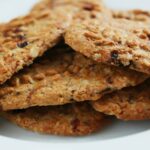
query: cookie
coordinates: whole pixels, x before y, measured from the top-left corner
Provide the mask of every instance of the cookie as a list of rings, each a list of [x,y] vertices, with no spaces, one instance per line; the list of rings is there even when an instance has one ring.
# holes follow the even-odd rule
[[[24,110],[16,110],[8,112],[2,112],[1,115],[5,118],[18,125],[19,126],[32,131],[44,134],[60,135],[67,136],[80,136],[87,135],[100,130],[109,123],[108,122],[108,121],[104,115],[100,113],[95,111],[89,104],[85,103],[79,103],[77,104],[73,103],[75,104],[70,104],[62,106],[58,106],[40,107],[31,108]]]
[[[149,11],[141,10],[137,10],[139,9],[135,10],[123,11],[112,11],[113,17],[113,18],[120,19],[118,18],[123,19],[138,21],[145,22],[149,23],[150,21],[150,12]]]
[[[73,11],[76,11],[76,13],[74,17],[74,20],[78,20],[82,21],[86,19],[91,19],[100,18],[102,17],[107,19],[107,18],[112,16],[112,14],[110,10],[106,7],[102,0],[70,0],[42,0],[41,3],[37,4],[32,10],[32,13],[37,13],[37,9],[39,11],[41,11],[55,7],[64,6],[69,9]],[[77,8],[79,9],[75,9],[75,7]]]
[[[35,58],[40,56],[48,49],[56,45],[61,38],[65,30],[71,23],[76,14],[87,11],[84,9],[103,9],[103,5],[100,0],[95,0],[91,2],[90,0],[76,0],[78,1],[70,0],[43,0],[33,7],[30,13],[26,16],[17,18],[7,23],[0,26],[0,54],[1,52],[0,59],[0,84],[4,83],[8,79],[16,72],[20,70],[25,66],[31,64]],[[88,15],[92,15],[89,12]]]
[[[36,13],[30,12],[27,16],[21,17],[19,17],[13,20],[8,23],[4,24],[0,27],[0,61],[0,84],[4,83],[6,80],[10,78],[13,74],[21,69],[26,65],[28,65],[32,63],[35,58],[42,55],[47,49],[52,47],[57,44],[65,30],[71,22],[73,15],[72,10],[68,11],[67,7],[65,10],[65,5],[61,6],[60,5],[58,9],[57,6],[55,6],[48,10],[49,9],[43,9],[42,11],[36,10]]]
[[[29,67],[20,72],[7,82],[4,85],[0,86],[0,105],[3,110],[18,109],[27,108],[33,106],[61,105],[63,104],[70,103],[74,101],[97,100],[103,95],[111,92],[115,90],[121,89],[128,86],[134,86],[142,82],[148,78],[147,75],[126,69],[119,68],[100,64],[82,55],[71,50],[72,49],[64,45],[64,48],[54,48],[52,53],[48,53]]]
[[[117,117],[118,119],[127,120],[145,120],[150,119],[150,80],[136,87],[132,87],[128,88],[115,92],[111,94],[106,95],[98,101],[92,103],[93,107],[98,111],[104,113],[108,115],[113,115]]]
[[[149,74],[150,74],[150,60],[149,56],[150,52],[150,46],[149,42],[150,28],[149,24],[145,22],[129,20],[125,19],[110,19],[110,21],[100,21],[88,23],[84,22],[85,23],[76,23],[67,29],[67,31],[65,35],[65,42],[75,50],[94,60],[98,62],[105,63],[111,65],[119,66],[123,67],[128,68]]]

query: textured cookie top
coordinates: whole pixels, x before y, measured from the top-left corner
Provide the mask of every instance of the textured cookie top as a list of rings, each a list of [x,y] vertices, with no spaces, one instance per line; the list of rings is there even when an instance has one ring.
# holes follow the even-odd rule
[[[42,0],[41,3],[37,4],[32,10],[32,13],[37,13],[37,9],[39,11],[41,11],[55,7],[59,8],[60,6],[64,6],[68,9],[71,10],[76,13],[74,16],[73,22],[74,21],[84,21],[84,20],[88,21],[90,19],[94,20],[96,19],[105,18],[107,20],[110,16],[111,18],[112,14],[110,10],[105,6],[102,0],[69,0]],[[77,9],[74,8],[76,7]]]
[[[37,57],[42,55],[48,48],[50,48],[56,44],[57,44],[60,39],[61,36],[65,29],[71,22],[73,16],[72,15],[72,10],[68,11],[68,9],[65,9],[65,6],[60,6],[59,9],[58,10],[57,6],[45,11],[45,10],[41,11],[37,10],[37,13],[30,13],[26,16],[17,18],[7,23],[0,26],[0,84],[4,82],[11,77],[14,73],[23,68],[23,66],[31,64],[33,60]]]
[[[138,21],[146,22],[149,23],[150,21],[150,12],[149,11],[141,10],[137,10],[139,9],[135,10],[123,11],[112,11],[113,17],[114,18],[118,19],[118,18],[122,19],[120,18],[124,19]]]
[[[150,74],[150,27],[148,23],[143,22],[124,19],[112,19],[108,22],[109,21],[101,21],[86,23],[77,23],[73,24],[70,28],[68,28],[66,33],[65,35],[65,39],[66,43],[72,47],[73,49],[98,62],[101,62],[113,65],[120,66],[132,69],[149,74]]]
[[[76,0],[78,1],[70,0],[43,0],[35,6],[27,16],[17,18],[8,23],[4,24],[0,26],[0,80],[0,84],[4,83],[8,79],[16,72],[23,68],[24,66],[32,63],[35,58],[42,55],[47,49],[52,47],[57,44],[65,30],[71,23],[73,19],[77,18],[79,14],[82,19],[82,11],[85,18],[90,18],[91,14],[92,13],[88,13],[89,9],[93,9],[97,12],[103,11],[104,7],[101,1],[97,0],[92,1],[86,0]]]
[[[51,8],[63,6],[68,7],[68,6],[70,7],[74,6],[72,7],[77,7],[83,10],[84,9],[88,11],[94,10],[101,11],[105,11],[106,7],[103,2],[102,0],[91,0],[93,1],[89,0],[41,0],[41,2],[37,4],[33,7],[32,12],[38,13],[35,11],[41,11],[45,10],[44,11],[47,9],[48,10]]]
[[[101,112],[102,112],[108,115],[115,115],[118,119],[127,120],[143,120],[150,119],[150,81],[146,81],[146,82],[140,85],[141,86],[127,88],[113,93],[111,94],[106,95],[98,101],[92,103],[94,108],[98,111]]]
[[[148,76],[144,74],[129,70],[100,64],[78,53],[71,51],[71,49],[67,47],[62,48],[53,49],[53,53],[49,53],[31,66],[25,69],[16,75],[6,83],[0,87],[0,103],[1,107],[5,110],[14,109],[18,109],[27,108],[33,106],[61,105],[67,103],[74,101],[97,100],[103,95],[118,89],[129,86],[134,86],[144,81]]]
[[[1,112],[3,113],[1,115],[5,118],[26,129],[32,130],[32,131],[41,133],[46,134],[60,135],[67,136],[81,136],[93,133],[94,132],[98,131],[104,127],[108,122],[104,115],[100,113],[95,111],[89,104],[85,103],[81,103],[77,104],[72,104],[61,106],[41,107],[31,108],[24,110],[16,110],[9,112]]]

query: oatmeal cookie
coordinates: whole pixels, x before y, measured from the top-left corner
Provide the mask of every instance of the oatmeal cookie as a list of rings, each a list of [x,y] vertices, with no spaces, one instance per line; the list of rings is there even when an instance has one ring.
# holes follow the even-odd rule
[[[48,49],[49,49],[58,43],[66,29],[72,22],[76,18],[81,17],[86,15],[86,18],[93,15],[91,14],[100,12],[105,9],[101,1],[97,0],[92,1],[88,0],[43,0],[33,7],[32,11],[28,15],[23,17],[19,17],[7,23],[0,26],[0,80],[0,84],[4,83],[7,79],[11,78],[12,75],[20,70],[25,66],[31,64],[35,58],[41,56]],[[83,16],[82,14],[83,11]]]
[[[84,22],[82,23],[76,23],[69,27],[65,35],[65,42],[75,50],[96,61],[98,62],[105,63],[111,65],[119,66],[123,67],[128,68],[149,74],[150,74],[150,46],[149,42],[150,36],[150,28],[149,23],[138,21],[123,19],[110,19],[110,21],[91,22],[89,23]]]
[[[150,80],[136,87],[125,88],[125,89],[115,92],[111,94],[106,95],[98,101],[92,103],[93,107],[98,111],[104,113],[108,115],[113,115],[117,117],[118,119],[127,120],[145,120],[150,119]]]
[[[8,112],[2,112],[1,115],[5,118],[18,125],[19,126],[32,131],[44,134],[60,135],[67,136],[81,136],[93,133],[100,130],[108,124],[108,121],[105,115],[95,111],[89,104],[85,103],[77,103],[79,104],[73,103],[75,104],[68,104],[63,106],[59,106],[39,107],[31,108],[24,110],[16,110]]]
[[[21,69],[26,65],[28,65],[32,63],[35,58],[42,55],[47,49],[52,47],[57,44],[65,30],[71,22],[73,15],[64,6],[60,6],[58,10],[57,6],[45,11],[46,10],[40,11],[37,10],[37,13],[30,13],[26,16],[22,17],[19,17],[7,23],[0,26],[0,80],[0,84],[4,83],[6,80],[10,78],[13,74]]]
[[[105,5],[102,0],[69,0],[42,0],[41,3],[37,4],[32,10],[32,13],[36,13],[35,14],[40,11],[41,11],[52,8],[57,6],[59,9],[59,6],[65,6],[67,8],[73,10],[71,11],[76,11],[77,15],[76,13],[73,19],[82,21],[86,19],[97,19],[102,17],[104,19],[105,17],[106,21],[109,17],[112,17],[112,13]],[[76,7],[77,9],[74,8]]]
[[[33,106],[61,105],[63,104],[70,103],[74,101],[97,100],[103,95],[111,92],[115,90],[121,89],[128,86],[134,86],[144,81],[148,76],[142,73],[126,69],[127,70],[121,69],[123,68],[109,66],[102,64],[100,64],[80,54],[73,51],[68,47],[64,45],[64,48],[56,48],[38,60],[32,65],[26,68],[13,76],[13,78],[6,82],[4,85],[0,86],[0,105],[4,110],[17,109],[27,108]]]

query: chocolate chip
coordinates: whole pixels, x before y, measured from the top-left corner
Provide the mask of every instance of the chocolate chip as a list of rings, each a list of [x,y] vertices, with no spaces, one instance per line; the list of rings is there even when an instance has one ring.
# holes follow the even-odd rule
[[[112,51],[111,54],[111,58],[114,60],[118,59],[118,52],[116,51]]]
[[[109,62],[118,66],[123,67],[124,65],[120,62],[122,61],[118,60],[118,51],[112,51],[110,55],[111,59],[110,58]]]
[[[20,48],[23,48],[27,46],[28,44],[28,42],[26,40],[25,42],[19,43],[16,45]]]

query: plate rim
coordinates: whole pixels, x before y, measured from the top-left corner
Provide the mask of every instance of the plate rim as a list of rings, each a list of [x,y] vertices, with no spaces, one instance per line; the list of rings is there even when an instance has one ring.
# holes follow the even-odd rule
[[[36,150],[40,150],[42,147],[42,149],[55,148],[55,150],[59,149],[64,150],[68,149],[75,150],[80,147],[80,150],[82,147],[82,149],[86,147],[86,150],[91,150],[91,148],[100,146],[101,148],[105,147],[105,149],[109,149],[113,147],[117,147],[117,149],[119,149],[126,150],[127,148],[131,149],[132,148],[136,148],[136,150],[142,150],[140,149],[146,146],[144,145],[148,146],[145,148],[150,148],[149,141],[150,135],[150,131],[144,131],[144,132],[124,137],[120,137],[115,139],[110,139],[106,141],[95,141],[88,143],[57,143],[59,144],[53,143],[42,143],[30,141],[22,141],[20,140],[7,137],[0,136],[0,143],[1,147],[5,147],[5,149],[10,149],[11,147],[15,147],[16,150],[19,150],[20,148],[23,150],[27,149],[28,148],[36,148]],[[128,145],[127,143],[128,141]]]

